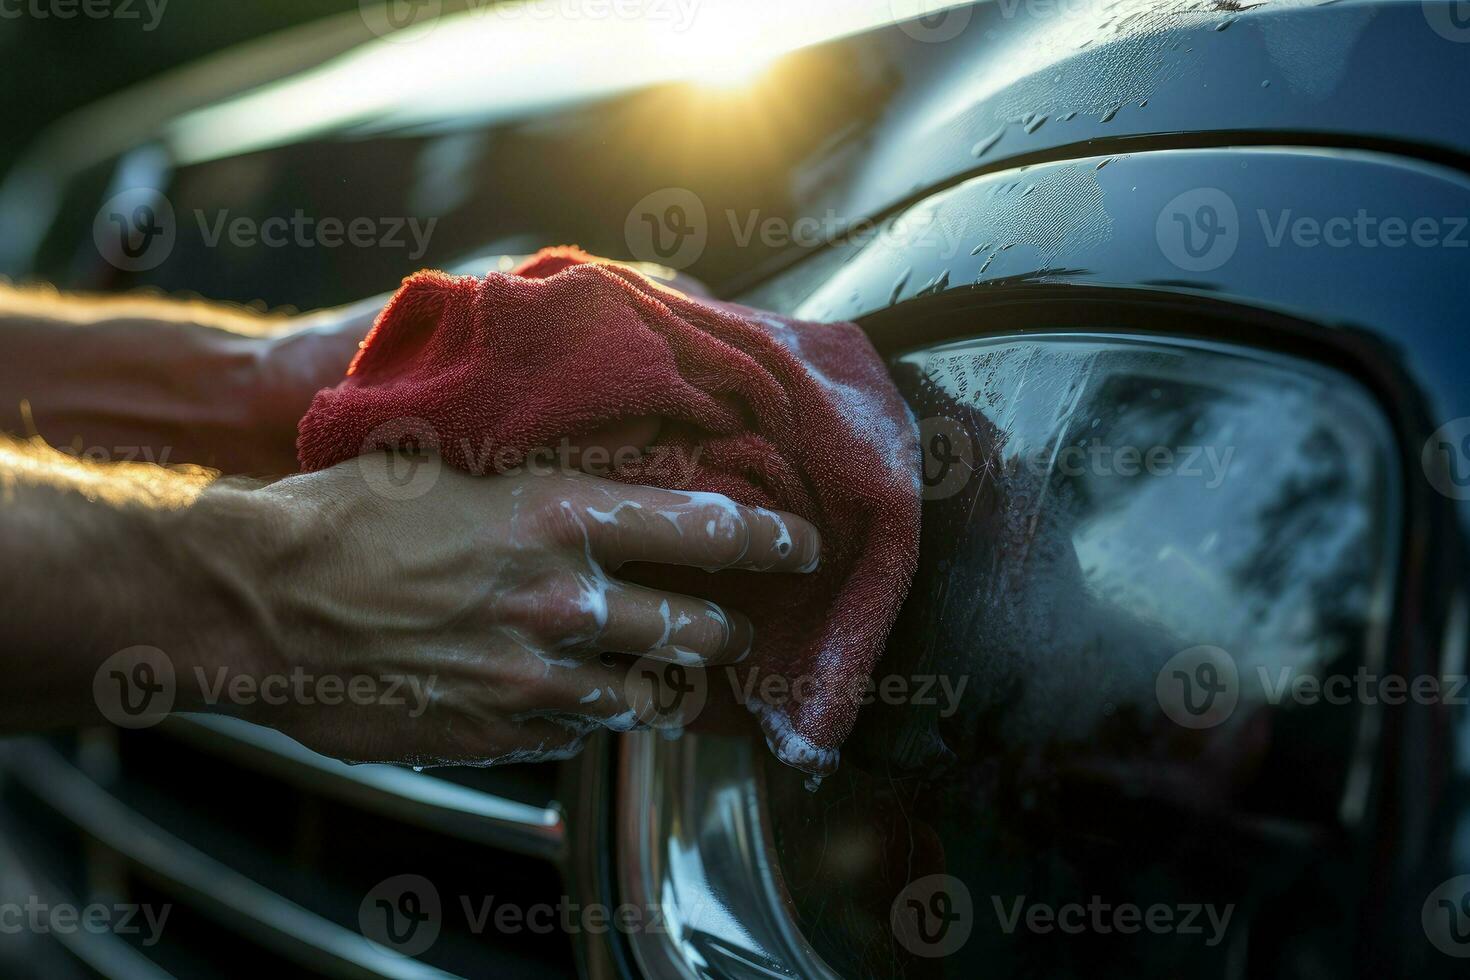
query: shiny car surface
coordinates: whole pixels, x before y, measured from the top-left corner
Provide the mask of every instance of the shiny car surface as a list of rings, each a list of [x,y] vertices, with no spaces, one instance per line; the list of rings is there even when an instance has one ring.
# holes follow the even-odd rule
[[[553,241],[679,269],[722,297],[805,318],[857,320],[875,342],[919,421],[926,459],[920,572],[838,774],[812,793],[751,739],[610,737],[563,765],[427,772],[336,765],[262,729],[181,719],[144,733],[97,732],[6,745],[3,841],[35,889],[159,897],[188,920],[163,943],[52,950],[57,967],[116,976],[278,970],[352,976],[822,977],[827,976],[1453,976],[1470,953],[1465,677],[1470,459],[1466,274],[1470,261],[1470,27],[1453,1],[995,3],[817,3],[788,23],[714,6],[703,28],[748,44],[742,63],[624,53],[608,71],[548,73],[610,48],[606,32],[472,15],[380,36],[363,18],[232,64],[233,90],[134,92],[127,120],[85,117],[55,131],[0,192],[8,212],[26,216],[0,251],[7,272],[79,288],[180,290],[269,307],[314,308],[392,289],[409,264],[481,271]],[[209,238],[219,215],[292,216],[362,215],[436,223],[424,248],[236,247]],[[176,233],[167,262],[129,271],[107,261],[92,235],[100,207],[139,190],[168,200]],[[361,937],[371,909],[433,895],[433,936]],[[547,930],[486,916],[485,900],[556,911]]]

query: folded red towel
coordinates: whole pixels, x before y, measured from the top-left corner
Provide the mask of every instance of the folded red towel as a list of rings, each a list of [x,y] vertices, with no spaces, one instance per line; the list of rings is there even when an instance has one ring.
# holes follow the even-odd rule
[[[523,458],[538,448],[626,419],[653,415],[664,419],[654,453],[613,470],[613,479],[674,490],[717,491],[745,504],[795,512],[813,522],[823,533],[822,567],[813,575],[791,576],[725,570],[700,583],[701,595],[749,614],[757,631],[755,649],[728,684],[709,683],[710,706],[745,701],[780,760],[817,776],[832,771],[916,567],[919,517],[919,456],[915,423],[871,344],[856,325],[803,323],[733,305],[685,297],[623,267],[602,263],[574,248],[544,251],[513,273],[477,278],[422,272],[410,277],[382,313],[342,384],[318,394],[300,426],[298,449],[304,471],[318,470],[357,456],[374,429],[410,416],[430,423],[445,462],[470,472],[484,472],[487,458]],[[675,591],[690,591],[688,570],[644,568],[630,578]],[[657,465],[671,453],[681,466]],[[772,673],[783,680],[762,686]]]

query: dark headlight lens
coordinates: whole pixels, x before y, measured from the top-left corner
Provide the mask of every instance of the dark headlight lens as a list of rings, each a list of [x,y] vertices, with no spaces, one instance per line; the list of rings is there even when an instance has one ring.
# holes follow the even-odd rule
[[[927,492],[921,570],[840,773],[813,796],[782,766],[766,765],[777,852],[805,937],[843,975],[1044,976],[1243,976],[1287,958],[1339,976],[1347,970],[1354,910],[1353,837],[1369,800],[1369,749],[1391,681],[1381,674],[1397,537],[1397,468],[1389,430],[1369,396],[1346,377],[1292,360],[1230,349],[1105,337],[1028,337],[967,342],[900,357],[894,372],[924,426]]]

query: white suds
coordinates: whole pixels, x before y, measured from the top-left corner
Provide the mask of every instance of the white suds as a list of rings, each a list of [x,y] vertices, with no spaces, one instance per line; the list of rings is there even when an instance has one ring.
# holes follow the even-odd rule
[[[775,550],[783,557],[790,553],[793,543],[792,537],[784,520],[775,512],[762,508],[761,513],[769,517],[778,525],[779,533],[774,543]]]
[[[592,554],[590,539],[586,526],[569,501],[563,500],[560,505],[570,515],[582,532],[585,556],[588,564],[589,573],[576,575],[579,588],[577,600],[580,611],[592,615],[596,630],[589,636],[566,637],[559,645],[563,647],[579,645],[595,638],[605,629],[608,621],[608,594],[612,584]]]
[[[587,508],[587,515],[602,524],[615,524],[618,513],[625,508],[636,510],[642,510],[642,505],[635,501],[622,501],[609,511],[600,511],[592,507]]]
[[[756,715],[771,751],[784,763],[802,771],[818,780],[836,770],[840,757],[838,750],[818,747],[796,731],[787,713],[777,706],[765,703],[755,696],[746,700],[747,710]],[[814,789],[814,785],[809,779],[807,788]]]

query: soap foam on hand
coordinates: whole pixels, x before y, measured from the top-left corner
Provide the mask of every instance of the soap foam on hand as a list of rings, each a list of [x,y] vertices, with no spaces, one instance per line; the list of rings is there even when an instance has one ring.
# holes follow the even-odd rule
[[[731,730],[753,715],[777,758],[818,778],[833,771],[857,716],[859,693],[876,664],[916,567],[919,525],[919,451],[915,422],[866,335],[855,325],[804,323],[730,304],[684,296],[629,270],[565,247],[544,251],[510,275],[493,273],[483,278],[423,272],[409,278],[382,313],[342,384],[318,394],[300,427],[298,450],[304,471],[317,470],[357,456],[376,428],[409,417],[428,422],[444,462],[475,474],[486,459],[527,458],[539,447],[625,419],[656,416],[664,423],[647,456],[623,462],[608,475],[617,480],[800,514],[820,528],[825,546],[816,572],[803,576],[720,571],[691,586],[689,569],[629,566],[619,576],[651,587],[700,595],[751,616],[755,645],[740,666],[708,671],[710,702],[694,727]],[[773,674],[781,680],[782,698],[765,698],[763,681]],[[585,599],[594,604],[607,582],[588,580]],[[589,514],[591,520],[616,520],[615,512]]]

